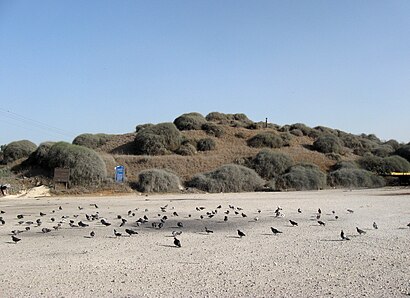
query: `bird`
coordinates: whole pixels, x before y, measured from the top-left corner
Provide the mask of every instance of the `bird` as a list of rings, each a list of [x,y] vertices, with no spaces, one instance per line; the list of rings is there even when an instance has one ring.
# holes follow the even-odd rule
[[[88,227],[89,225],[81,221],[79,221],[78,224],[78,226],[83,227]]]
[[[408,227],[410,228],[410,223],[408,223],[407,226]]]
[[[243,216],[241,217],[246,217],[248,216],[244,213],[240,214]]]
[[[317,212],[320,214],[321,214],[321,209],[319,207]]]
[[[51,232],[51,229],[47,228],[42,228],[42,232],[44,233],[48,233]]]
[[[90,237],[94,237],[95,236],[95,232],[93,231],[90,232]]]
[[[108,222],[107,222],[103,217],[100,222],[105,226],[109,226],[112,224]]]
[[[121,220],[123,221],[121,222],[120,227],[124,226],[127,221],[126,219],[122,218]]]
[[[298,226],[298,223],[292,220],[289,220],[290,224],[293,226]]]
[[[17,217],[18,219],[22,219],[24,216],[22,214],[18,214]]]
[[[336,214],[335,219],[337,220],[339,218]]]
[[[133,235],[138,234],[138,232],[134,230],[130,229],[125,229],[125,231],[129,236]]]
[[[175,210],[173,213],[173,216],[179,216],[177,212]]]
[[[207,234],[212,233],[213,233],[213,230],[209,230],[206,226],[205,229],[206,233],[209,233]]]
[[[301,208],[298,208],[297,212],[298,210],[298,213],[302,213],[302,212]]]
[[[325,226],[325,222],[318,220],[319,225],[321,226]]]
[[[172,231],[172,236],[174,236],[174,237],[182,234],[182,231]]]
[[[17,237],[13,235],[10,237],[12,237],[12,241],[15,243],[16,243],[20,241],[22,239]]]
[[[355,212],[351,209],[347,209],[347,210],[349,213],[353,213]]]
[[[345,235],[343,230],[342,229],[340,235],[343,241],[344,240],[349,240],[351,239],[346,236]]]
[[[45,216],[46,214],[42,212],[38,213],[41,215],[39,216]]]
[[[254,221],[258,221],[260,219],[258,217],[254,217]]]
[[[378,224],[377,226],[376,222],[373,222],[373,227],[374,229],[378,229]]]
[[[114,234],[116,237],[120,237],[123,235],[121,233],[116,231],[116,229],[114,229]]]
[[[62,206],[58,206],[60,207],[57,209],[62,210]]]
[[[277,229],[273,227],[271,227],[271,230],[274,235],[281,233],[283,233]]]
[[[178,227],[182,228],[183,227],[183,223],[182,222],[178,222],[177,225]]]
[[[228,216],[225,216],[224,219],[225,222],[228,221]]]
[[[175,237],[174,238],[174,245],[180,248],[181,247],[181,243],[180,240]]]
[[[5,214],[5,211],[4,210],[0,210],[1,215],[2,214]]]
[[[218,209],[222,208],[222,205],[218,205],[217,208]]]
[[[360,235],[365,234],[367,233],[365,231],[360,229],[357,227],[356,226],[356,230]]]
[[[240,238],[243,238],[241,237],[246,236],[244,232],[238,229],[237,232]]]
[[[321,217],[321,213],[318,213],[316,217],[316,218],[318,221]]]
[[[79,210],[83,210],[83,207],[79,206],[78,207]]]

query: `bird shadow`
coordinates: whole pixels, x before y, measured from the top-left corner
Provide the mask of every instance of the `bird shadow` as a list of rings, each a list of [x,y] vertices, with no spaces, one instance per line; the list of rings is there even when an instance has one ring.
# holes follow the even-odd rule
[[[173,248],[179,248],[177,246],[169,245],[162,244],[158,244],[159,246]]]
[[[17,243],[10,241],[6,241],[5,243],[9,244],[13,244],[13,245],[17,244]]]
[[[83,236],[84,238],[88,238],[89,239],[94,238],[90,236]]]
[[[269,236],[276,236],[274,234],[270,233],[271,234],[265,233],[264,233],[260,235]]]
[[[239,236],[226,236],[226,238],[234,238],[237,239],[242,237]]]
[[[334,242],[345,241],[342,239],[323,239],[319,241],[328,242]]]

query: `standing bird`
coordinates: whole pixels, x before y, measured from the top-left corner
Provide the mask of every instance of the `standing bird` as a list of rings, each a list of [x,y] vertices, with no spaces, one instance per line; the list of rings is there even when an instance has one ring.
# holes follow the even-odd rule
[[[174,238],[174,245],[180,248],[181,248],[181,244],[180,240],[175,237]]]
[[[282,233],[282,232],[273,227],[271,227],[271,230],[274,235],[276,235],[280,233]]]
[[[105,226],[109,226],[112,224],[108,222],[107,222],[103,217],[100,222]]]
[[[183,228],[183,226],[182,222],[178,222],[177,225],[178,227]]]
[[[378,229],[378,224],[377,226],[376,222],[373,222],[373,227],[374,229]]]
[[[298,210],[298,213],[302,213],[302,212],[301,208],[298,208],[297,212]]]
[[[342,229],[340,235],[343,241],[344,240],[349,240],[351,239],[346,236],[345,235],[343,230]]]
[[[95,236],[95,232],[93,231],[90,232],[90,237],[94,237]]]
[[[319,207],[317,212],[320,214],[322,213],[320,208]]]
[[[298,223],[292,220],[289,220],[290,224],[293,226],[298,226]]]
[[[363,230],[362,230],[357,227],[356,226],[356,230],[359,234],[360,235],[365,234],[367,233]]]
[[[319,225],[321,226],[325,226],[325,222],[318,220]]]
[[[88,227],[89,225],[81,221],[79,221],[78,224],[78,226],[83,227]]]
[[[12,237],[12,241],[15,243],[19,242],[21,239],[13,235],[10,237]]]
[[[122,218],[121,220],[123,221],[121,222],[120,227],[124,226],[127,221],[126,219]]]
[[[114,228],[114,234],[116,237],[120,237],[123,235],[119,232],[117,232]]]
[[[244,232],[238,229],[237,232],[240,238],[243,238],[241,237],[246,236]]]
[[[410,228],[410,223],[408,223],[407,226],[408,227]]]
[[[228,221],[228,216],[224,216],[224,222]]]

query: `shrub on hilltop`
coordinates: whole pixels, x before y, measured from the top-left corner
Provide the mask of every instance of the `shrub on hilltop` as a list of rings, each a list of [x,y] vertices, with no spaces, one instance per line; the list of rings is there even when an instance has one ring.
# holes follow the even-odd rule
[[[95,149],[107,143],[112,137],[111,135],[101,133],[99,134],[92,134],[86,133],[78,136],[74,139],[72,143],[76,145],[79,145],[87,147],[91,149]]]
[[[205,131],[208,135],[212,135],[216,137],[220,137],[224,135],[225,131],[224,130],[221,126],[211,122],[207,122],[201,126],[201,129]]]
[[[182,141],[182,137],[180,132],[173,123],[162,123],[145,128],[136,134],[134,142],[137,154],[156,155],[163,155],[177,150],[180,146]]]
[[[189,187],[194,187],[201,190],[214,193],[221,192],[235,192],[254,191],[260,189],[264,185],[265,181],[253,170],[243,166],[231,164],[228,164],[208,173],[198,174],[193,177],[188,183]]]
[[[258,134],[247,140],[247,142],[248,146],[258,148],[266,147],[273,148],[279,148],[284,146],[284,143],[282,138],[278,135],[272,132],[263,132]]]
[[[317,151],[324,153],[334,153],[338,154],[342,153],[342,145],[339,140],[339,138],[333,135],[327,134],[325,135],[319,136],[319,137],[313,144],[313,148]]]
[[[216,143],[213,139],[209,138],[204,138],[199,140],[198,139],[197,146],[198,151],[210,151],[215,149],[216,147]]]
[[[286,154],[267,149],[262,149],[256,156],[250,160],[249,164],[251,168],[255,170],[261,177],[267,180],[277,177],[282,174],[290,167],[293,165],[293,160]]]
[[[410,144],[406,144],[408,145],[404,145],[398,148],[395,153],[396,154],[404,158],[408,161],[410,161]]]
[[[75,145],[64,142],[57,142],[49,148],[47,156],[48,166],[51,169],[58,167],[66,168],[70,168],[70,182],[74,185],[83,185],[100,184],[107,176],[106,167],[104,162],[98,154],[93,150],[83,146]]]
[[[228,125],[236,127],[246,127],[253,123],[245,114],[241,113],[232,114],[228,114],[217,112],[211,112],[204,118],[209,121],[216,122],[220,124]]]
[[[48,155],[50,148],[56,143],[54,142],[42,142],[33,153],[31,153],[27,161],[27,164],[34,165],[39,165],[39,166],[47,168],[48,166]]]
[[[166,170],[160,169],[149,169],[139,172],[137,178],[137,187],[139,191],[144,192],[163,192],[161,193],[170,192],[178,192],[181,188],[181,182],[179,177],[173,173]]]
[[[187,113],[180,116],[175,119],[173,123],[174,123],[176,127],[180,130],[200,130],[202,127],[207,121],[203,115],[199,113],[195,112],[190,112],[192,113]]]
[[[33,152],[37,149],[37,145],[32,142],[28,140],[21,140],[19,141],[14,141],[6,145],[3,150],[3,163],[7,164],[15,161],[22,158],[27,157]]]

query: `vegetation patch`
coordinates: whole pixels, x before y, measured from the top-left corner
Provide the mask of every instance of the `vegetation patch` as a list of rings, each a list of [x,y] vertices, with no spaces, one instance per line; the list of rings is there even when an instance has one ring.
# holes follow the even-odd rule
[[[282,138],[276,134],[272,132],[264,132],[256,135],[251,138],[247,141],[248,146],[258,148],[266,147],[273,148],[279,148],[284,146],[284,143]]]
[[[191,112],[193,113],[187,113],[180,116],[175,119],[173,123],[174,123],[176,127],[180,130],[200,130],[202,127],[207,121],[203,115],[199,113],[195,112]]]
[[[101,133],[99,134],[92,134],[86,133],[78,136],[74,139],[72,143],[76,145],[79,145],[84,146],[91,149],[95,149],[107,143],[112,137],[111,135]]]
[[[145,170],[138,173],[137,177],[137,187],[139,191],[144,192],[158,192],[162,193],[171,192],[178,192],[181,187],[181,182],[179,177],[173,173],[166,170],[160,169],[148,169],[150,170]]]
[[[264,149],[258,153],[255,157],[251,159],[249,163],[250,167],[256,171],[261,177],[267,180],[277,177],[284,173],[287,169],[293,165],[293,160],[286,154],[267,149]]]
[[[291,190],[289,189],[298,190],[317,190],[325,188],[326,184],[326,174],[319,169],[316,165],[310,164],[300,164],[291,167],[286,173],[282,175],[276,180],[275,185],[276,188],[282,190]]]
[[[19,141],[15,141],[10,143],[4,147],[3,152],[3,163],[6,164],[10,163],[22,158],[27,157],[33,152],[37,149],[37,145],[32,142],[28,140],[21,140]]]
[[[265,181],[253,170],[243,166],[231,164],[225,165],[211,172],[195,175],[188,183],[189,187],[194,187],[201,190],[213,193],[224,192],[233,192],[254,191],[260,189],[264,185]]]
[[[210,151],[215,149],[216,147],[216,143],[213,139],[209,138],[204,138],[199,140],[198,139],[197,146],[198,151]]]
[[[332,172],[328,176],[328,182],[330,186],[335,187],[358,188],[362,188],[364,187],[369,188],[373,188],[382,187],[386,184],[383,178],[378,176],[371,172],[363,169],[355,168],[341,168],[337,170]]]
[[[317,151],[323,153],[334,153],[338,154],[342,153],[342,145],[339,140],[339,138],[333,135],[327,134],[328,135],[323,135],[318,138],[313,144],[313,148]]]

